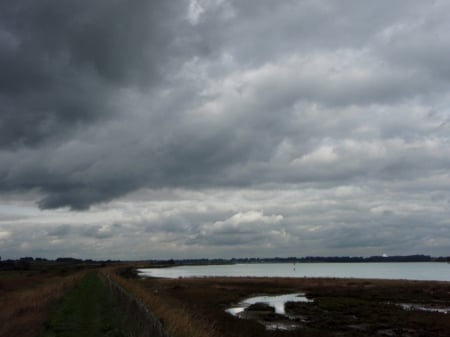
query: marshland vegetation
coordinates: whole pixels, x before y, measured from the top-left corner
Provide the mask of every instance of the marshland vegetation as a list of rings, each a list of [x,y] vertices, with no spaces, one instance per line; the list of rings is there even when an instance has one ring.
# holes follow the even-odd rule
[[[169,336],[175,337],[322,336],[448,336],[450,321],[446,312],[450,305],[450,282],[328,278],[219,277],[167,279],[138,277],[135,265],[122,263],[105,267],[86,265],[60,265],[53,268],[51,264],[28,270],[0,271],[0,336],[46,337],[51,336],[144,336],[149,326],[155,323]],[[236,318],[226,310],[250,297],[303,293],[311,301],[286,303],[283,317],[266,305],[259,303],[248,306],[248,313]],[[296,328],[289,331],[280,329],[268,330],[267,326],[277,326],[279,321],[286,320],[286,315]]]

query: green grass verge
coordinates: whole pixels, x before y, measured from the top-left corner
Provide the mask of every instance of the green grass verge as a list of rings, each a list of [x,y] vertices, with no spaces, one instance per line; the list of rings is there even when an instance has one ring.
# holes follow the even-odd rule
[[[89,272],[80,282],[77,286],[68,293],[54,311],[52,315],[46,324],[41,334],[42,337],[77,337],[81,336],[86,337],[126,337],[123,328],[123,320],[120,315],[120,311],[118,306],[97,273],[93,272]]]

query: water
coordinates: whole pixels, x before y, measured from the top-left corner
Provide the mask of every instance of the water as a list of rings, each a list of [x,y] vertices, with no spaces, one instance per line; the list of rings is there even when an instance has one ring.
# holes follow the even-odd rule
[[[227,313],[240,318],[255,319],[265,326],[269,330],[294,330],[300,327],[300,323],[295,321],[296,316],[290,317],[286,315],[285,306],[286,302],[311,302],[313,301],[308,299],[302,294],[295,293],[293,294],[260,296],[248,298],[236,305],[226,310]],[[276,318],[269,316],[270,317],[265,317],[264,313],[251,312],[246,315],[242,316],[247,308],[253,304],[257,304],[258,303],[263,303],[273,308],[276,314],[281,315]]]
[[[140,275],[146,277],[182,278],[191,277],[213,277],[217,276],[234,277],[319,277],[346,278],[398,279],[415,280],[425,280],[450,281],[450,264],[446,263],[428,262],[408,263],[299,263],[295,264],[285,263],[268,263],[217,265],[185,266],[179,266],[167,268],[153,268],[139,269]]]
[[[225,311],[235,316],[237,316],[252,304],[260,303],[264,303],[275,309],[275,313],[282,315],[286,315],[285,308],[285,303],[290,302],[312,302],[308,299],[303,294],[299,294],[295,293],[295,294],[278,295],[270,296],[262,296],[252,297],[245,300],[239,303],[238,305],[228,309]]]

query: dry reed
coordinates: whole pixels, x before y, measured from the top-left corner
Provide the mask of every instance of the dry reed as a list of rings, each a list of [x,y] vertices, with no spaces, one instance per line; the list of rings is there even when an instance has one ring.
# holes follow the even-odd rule
[[[154,315],[159,318],[166,333],[172,337],[220,337],[219,333],[215,330],[214,323],[193,313],[184,306],[182,302],[178,302],[172,298],[161,298],[156,291],[149,289],[135,279],[127,279],[120,276],[113,270],[104,271],[111,280],[125,289],[138,300]]]
[[[50,277],[40,284],[30,288],[17,289],[5,292],[1,295],[0,302],[0,337],[33,337],[38,335],[43,323],[48,316],[53,304],[57,302],[63,296],[65,292],[76,284],[84,273],[77,273],[69,276],[61,277]]]

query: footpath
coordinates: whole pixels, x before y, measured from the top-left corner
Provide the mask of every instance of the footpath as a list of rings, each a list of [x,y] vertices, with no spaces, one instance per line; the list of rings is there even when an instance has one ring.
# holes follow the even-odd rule
[[[121,309],[117,300],[113,297],[104,281],[96,272],[89,272],[79,283],[75,288],[68,292],[59,305],[55,309],[51,317],[45,326],[40,336],[45,337],[124,337],[130,335],[126,331],[125,322],[121,315]]]

